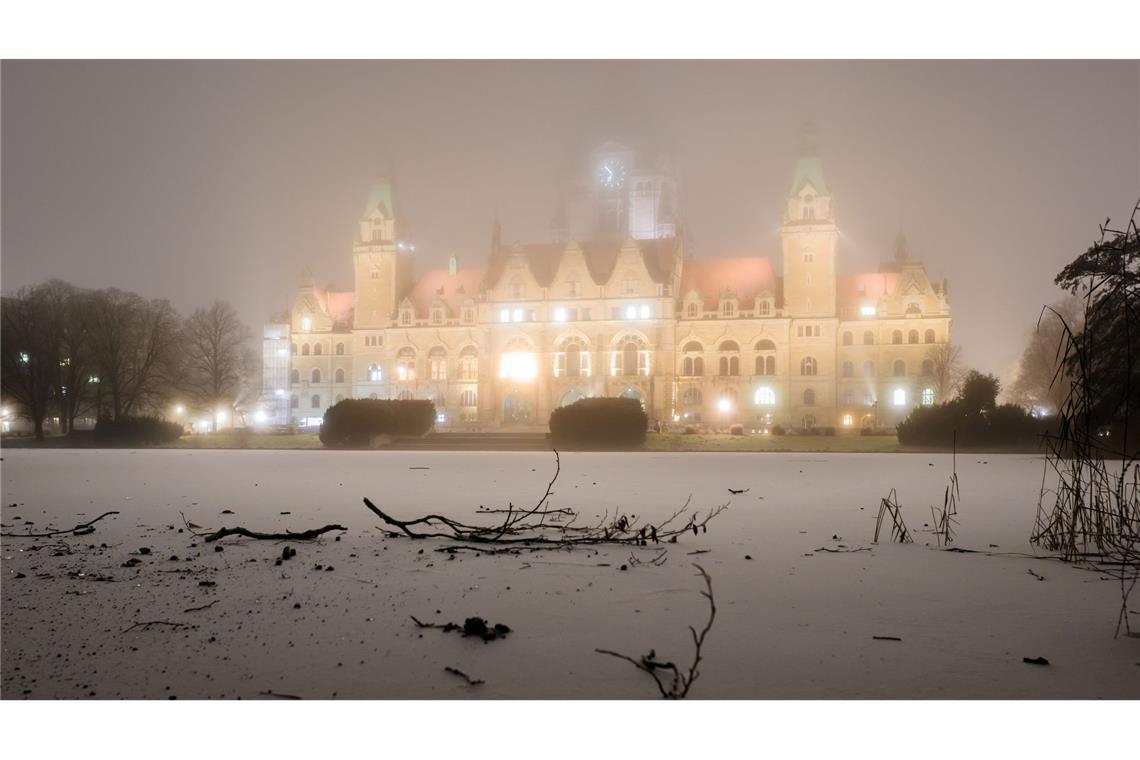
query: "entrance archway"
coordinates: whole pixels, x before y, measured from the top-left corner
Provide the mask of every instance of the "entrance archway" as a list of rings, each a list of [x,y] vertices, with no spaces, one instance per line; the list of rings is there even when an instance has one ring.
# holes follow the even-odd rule
[[[559,407],[570,405],[586,397],[582,392],[576,389],[570,389],[563,394],[559,402]]]
[[[638,400],[643,410],[646,410],[646,400],[644,394],[639,390],[632,387],[628,387],[618,396],[621,398],[632,398]]]
[[[504,400],[503,413],[503,424],[529,424],[531,416],[531,406],[529,400],[518,390],[513,390],[508,394]]]

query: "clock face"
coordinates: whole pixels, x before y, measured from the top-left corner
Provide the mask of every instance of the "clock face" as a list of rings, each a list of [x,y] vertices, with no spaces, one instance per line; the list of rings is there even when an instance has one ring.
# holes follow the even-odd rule
[[[621,188],[624,184],[626,173],[625,165],[620,161],[616,159],[607,159],[601,163],[598,172],[598,180],[602,187],[608,190],[616,190]]]

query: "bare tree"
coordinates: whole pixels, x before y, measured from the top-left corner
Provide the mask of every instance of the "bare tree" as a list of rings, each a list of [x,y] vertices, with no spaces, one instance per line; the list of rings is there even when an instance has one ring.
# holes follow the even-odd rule
[[[45,305],[50,315],[57,340],[58,360],[58,370],[53,395],[59,415],[61,433],[67,433],[72,430],[75,418],[90,403],[89,390],[93,376],[93,356],[91,348],[91,323],[89,317],[90,293],[63,281],[51,280],[37,287],[46,301]]]
[[[24,288],[11,297],[4,297],[0,303],[0,347],[3,394],[17,403],[32,422],[36,439],[44,438],[44,422],[54,395],[59,371],[59,339],[56,321],[51,311],[51,305],[42,287]]]
[[[250,353],[248,343],[252,334],[229,303],[219,300],[208,308],[195,310],[185,323],[182,333],[182,344],[184,348],[184,374],[179,385],[189,396],[197,407],[211,409],[222,407],[232,410],[241,393],[250,365]]]
[[[1010,389],[1010,401],[1026,408],[1040,407],[1052,412],[1058,411],[1068,395],[1070,382],[1067,370],[1062,369],[1063,361],[1062,348],[1065,336],[1065,325],[1075,332],[1080,332],[1082,325],[1082,304],[1076,295],[1071,296],[1043,310],[1035,330],[1023,352],[1019,361],[1018,374]]]
[[[92,351],[103,396],[107,398],[111,415],[117,418],[157,407],[169,392],[171,381],[177,375],[179,327],[178,315],[166,300],[146,300],[137,294],[108,288],[92,294],[90,309]]]
[[[933,364],[931,375],[935,392],[939,403],[947,401],[955,397],[958,391],[964,376],[964,370],[961,359],[961,347],[954,344],[947,342],[931,346],[927,353],[927,358]]]

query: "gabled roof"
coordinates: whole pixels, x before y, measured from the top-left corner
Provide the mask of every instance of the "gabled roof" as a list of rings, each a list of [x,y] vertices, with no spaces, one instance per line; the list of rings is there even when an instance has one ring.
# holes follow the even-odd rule
[[[385,180],[371,186],[363,214],[362,219],[369,219],[378,207],[386,218],[391,219],[395,217],[395,211],[391,183]]]
[[[806,184],[810,184],[819,195],[829,195],[830,191],[824,176],[821,159],[817,156],[803,156],[797,162],[789,196],[797,196]]]
[[[557,273],[562,258],[569,246],[576,245],[581,249],[591,278],[595,284],[605,285],[611,277],[621,250],[630,241],[614,240],[602,240],[589,242],[563,243],[519,244],[501,247],[492,251],[484,282],[485,289],[492,289],[498,284],[507,261],[513,255],[522,255],[539,287],[549,287]],[[633,241],[641,253],[648,273],[655,283],[667,283],[673,267],[673,258],[679,250],[680,240],[676,238]]]
[[[771,293],[774,299],[777,295],[778,283],[770,258],[751,256],[744,257],[705,259],[686,259],[683,265],[680,294],[685,297],[691,290],[698,293],[706,309],[715,310],[723,292],[733,292],[741,309],[753,309],[757,295],[763,292]]]
[[[898,272],[888,271],[883,271],[875,273],[863,273],[837,276],[836,293],[837,306],[841,309],[847,308],[856,309],[861,305],[874,305],[881,299],[894,293],[897,287],[899,276]]]
[[[425,272],[413,286],[407,297],[412,304],[417,316],[427,316],[433,304],[438,300],[445,305],[447,316],[457,317],[464,302],[469,299],[478,299],[482,271],[476,268],[458,269],[455,275],[451,275],[447,269],[438,269]]]

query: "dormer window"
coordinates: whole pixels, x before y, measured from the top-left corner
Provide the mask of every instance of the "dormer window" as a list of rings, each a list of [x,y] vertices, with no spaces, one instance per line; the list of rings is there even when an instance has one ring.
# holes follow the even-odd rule
[[[806,195],[803,199],[803,220],[814,220],[814,207],[813,205],[814,197],[810,195]]]
[[[700,307],[697,302],[693,301],[687,305],[687,316],[690,318],[698,318],[700,314]]]
[[[735,304],[731,301],[724,301],[721,306],[721,313],[724,318],[732,318],[735,314]]]
[[[399,321],[401,326],[410,326],[412,323],[412,309],[401,309],[399,315]]]
[[[474,322],[474,310],[470,308],[465,308],[463,311],[463,321],[466,323],[470,323]]]
[[[310,331],[312,328],[312,322],[311,318],[306,316],[302,318],[301,323],[301,327],[302,331]]]
[[[431,321],[433,325],[439,325],[443,323],[443,313],[442,309],[432,309],[431,316]]]
[[[625,295],[637,295],[637,280],[632,276],[627,276],[623,282],[623,291]]]
[[[759,300],[757,303],[757,315],[763,317],[769,316],[771,311],[770,302],[766,300]]]

